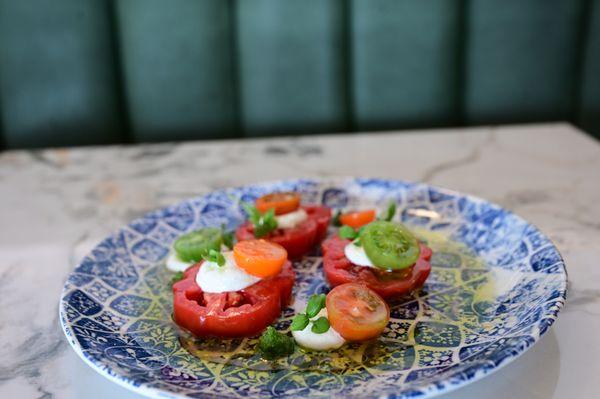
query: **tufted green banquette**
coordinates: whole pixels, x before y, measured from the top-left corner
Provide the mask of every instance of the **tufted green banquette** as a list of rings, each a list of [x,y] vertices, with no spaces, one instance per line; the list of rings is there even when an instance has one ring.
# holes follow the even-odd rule
[[[0,133],[3,148],[12,148],[317,133],[561,120],[568,120],[593,134],[600,135],[600,0],[54,0],[0,0]]]

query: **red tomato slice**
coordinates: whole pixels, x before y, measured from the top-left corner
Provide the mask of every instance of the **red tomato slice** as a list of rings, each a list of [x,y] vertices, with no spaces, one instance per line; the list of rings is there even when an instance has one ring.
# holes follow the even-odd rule
[[[211,336],[227,338],[240,337],[250,337],[258,334],[279,317],[282,308],[289,303],[295,278],[291,263],[287,261],[278,275],[264,279],[255,284],[240,291],[219,293],[204,293],[195,282],[197,272],[202,264],[196,265],[186,270],[183,279],[173,285],[173,313],[175,322],[181,327],[196,336],[203,337]]]
[[[395,272],[380,271],[374,268],[359,266],[352,263],[345,257],[344,248],[350,241],[335,235],[322,243],[323,259],[323,265],[325,276],[330,285],[334,287],[345,283],[358,282],[365,284],[385,299],[390,299],[401,296],[421,287],[429,275],[431,270],[430,260],[432,253],[431,249],[422,244],[419,258],[414,266]]]
[[[327,232],[330,222],[332,214],[331,209],[325,206],[311,205],[305,205],[301,207],[307,212],[309,218],[314,219],[317,223],[317,228],[316,243],[321,242],[326,236]]]
[[[327,294],[326,303],[328,318],[331,325],[343,338],[349,341],[362,341],[374,338],[380,335],[386,327],[390,317],[390,310],[386,302],[375,292],[363,284],[355,283],[346,283],[338,286],[334,288]]]

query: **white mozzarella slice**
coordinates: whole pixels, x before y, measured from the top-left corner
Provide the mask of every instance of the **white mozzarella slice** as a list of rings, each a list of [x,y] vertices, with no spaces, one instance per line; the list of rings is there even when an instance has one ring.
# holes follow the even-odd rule
[[[233,251],[223,253],[226,261],[224,265],[220,266],[213,262],[204,262],[200,268],[196,276],[196,282],[203,291],[209,293],[217,293],[242,290],[256,283],[261,280],[260,278],[249,274],[237,265],[233,256]]]
[[[198,262],[186,262],[180,259],[177,255],[176,251],[172,247],[169,253],[165,262],[165,266],[170,270],[174,272],[181,272]],[[221,248],[221,252],[229,251],[230,249],[222,243]]]
[[[305,210],[300,207],[298,210],[284,214],[275,216],[276,221],[277,219],[278,228],[287,229],[295,227],[306,220],[308,216]]]
[[[174,272],[183,272],[189,267],[195,264],[195,262],[186,262],[180,259],[177,255],[174,250],[171,250],[168,255],[165,264],[168,269]]]
[[[327,317],[327,309],[322,309],[316,317],[312,319],[304,329],[300,331],[292,331],[292,334],[296,342],[302,347],[314,350],[333,350],[339,348],[346,342],[342,336],[335,330],[331,326],[327,332],[321,334],[317,334],[311,331],[313,321],[323,316]]]
[[[367,255],[362,246],[357,246],[353,241],[347,245],[344,249],[344,253],[347,259],[354,264],[361,266],[371,267],[376,268]]]

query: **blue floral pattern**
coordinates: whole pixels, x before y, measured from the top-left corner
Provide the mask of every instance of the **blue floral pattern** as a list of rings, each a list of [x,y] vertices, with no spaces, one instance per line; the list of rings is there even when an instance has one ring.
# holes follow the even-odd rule
[[[71,345],[85,361],[106,376],[144,394],[155,397],[236,398],[245,397],[383,397],[403,398],[432,396],[480,378],[521,354],[538,340],[554,322],[566,296],[566,273],[563,259],[548,238],[521,218],[495,205],[477,198],[425,185],[392,180],[347,178],[331,180],[292,180],[217,191],[149,214],[133,222],[99,244],[68,277],[60,302],[61,323]],[[424,231],[441,232],[463,246],[450,250],[435,242],[427,242],[435,251],[432,261],[432,272],[424,287],[391,307],[391,321],[380,339],[363,347],[362,363],[350,367],[350,363],[330,364],[331,370],[293,369],[255,370],[233,362],[223,365],[194,357],[182,347],[171,319],[170,273],[161,264],[172,242],[179,234],[204,226],[236,226],[244,217],[239,201],[250,201],[265,193],[283,190],[300,191],[305,202],[320,203],[337,208],[360,205],[376,206],[382,209],[391,198],[399,205],[398,220]],[[304,300],[313,293],[327,292],[328,287],[322,276],[321,258],[318,251],[293,264],[297,274],[295,293],[297,299]],[[328,364],[326,353],[312,358],[305,354],[289,361]],[[286,328],[295,312],[287,308],[277,323],[277,328]],[[245,362],[260,361],[251,356]]]

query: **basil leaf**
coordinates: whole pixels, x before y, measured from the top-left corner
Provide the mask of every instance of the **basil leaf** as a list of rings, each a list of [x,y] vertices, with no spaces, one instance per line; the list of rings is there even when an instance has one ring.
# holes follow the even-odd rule
[[[308,318],[312,318],[316,316],[325,306],[326,298],[326,294],[319,294],[321,295],[313,294],[309,299],[306,309],[306,314]]]
[[[396,212],[396,203],[392,200],[391,199],[386,210],[378,219],[380,220],[391,221],[393,218]]]
[[[258,348],[263,358],[270,360],[289,355],[293,353],[295,349],[295,344],[293,339],[287,335],[279,332],[270,325],[261,336],[259,341]]]
[[[174,276],[171,279],[170,284],[171,286],[175,284],[177,282],[183,279],[184,277],[184,273],[180,271],[178,272],[176,272]]]
[[[340,220],[340,217],[342,213],[341,210],[337,210],[332,219],[332,225],[336,227],[340,227],[342,224]]]
[[[302,313],[300,313],[296,315],[292,321],[290,328],[293,331],[300,331],[305,329],[309,322],[309,319],[306,314]]]
[[[346,226],[342,226],[339,230],[338,233],[341,238],[346,239],[354,240],[357,236],[358,235],[354,228],[344,225]]]
[[[313,333],[320,334],[324,333],[328,331],[330,327],[330,323],[326,317],[322,316],[313,322],[313,324],[311,330]]]

